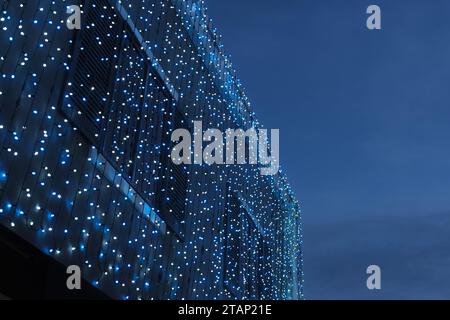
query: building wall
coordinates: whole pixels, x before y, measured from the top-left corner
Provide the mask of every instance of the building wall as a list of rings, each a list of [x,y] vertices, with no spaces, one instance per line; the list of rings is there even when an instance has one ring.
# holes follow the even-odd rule
[[[113,298],[132,299],[237,299],[285,299],[302,297],[302,275],[300,210],[284,175],[262,176],[256,165],[209,166],[205,165],[175,166],[168,157],[173,146],[169,136],[175,128],[193,129],[193,121],[201,120],[206,127],[219,129],[260,127],[209,19],[203,2],[174,0],[87,0],[53,1],[47,0],[19,1],[2,1],[0,42],[0,222],[50,256],[63,263],[80,265],[85,279]],[[82,7],[82,30],[69,30],[66,26],[66,6],[76,4]]]

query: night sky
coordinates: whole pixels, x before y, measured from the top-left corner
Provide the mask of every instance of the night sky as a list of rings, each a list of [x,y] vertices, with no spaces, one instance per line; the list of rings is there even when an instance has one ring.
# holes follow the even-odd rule
[[[305,292],[306,299],[387,299],[396,298],[409,299],[450,298],[450,0],[397,0],[393,1],[333,0],[206,0],[210,15],[223,37],[223,42],[243,83],[257,116],[267,128],[280,128],[281,163],[303,209]],[[370,292],[366,287],[366,267],[372,264],[380,265],[382,273],[382,290]],[[369,31],[366,27],[366,8],[372,4],[380,5],[382,14],[382,30]]]

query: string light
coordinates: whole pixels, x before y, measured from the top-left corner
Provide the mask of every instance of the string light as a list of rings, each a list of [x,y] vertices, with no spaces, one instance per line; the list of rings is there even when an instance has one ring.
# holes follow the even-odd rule
[[[256,118],[249,101],[207,13],[205,1],[189,0],[96,0],[90,1],[42,0],[37,3],[17,0],[2,2],[0,15],[2,39],[6,39],[0,48],[0,222],[30,240],[45,253],[66,264],[79,264],[85,279],[112,297],[126,299],[303,299],[302,236],[299,206],[283,172],[274,177],[262,176],[255,165],[210,166],[206,165],[175,166],[169,158],[171,147],[170,135],[175,128],[192,129],[193,121],[203,121],[205,125],[223,130],[227,128],[263,128]],[[66,7],[75,3],[81,6],[84,24],[79,32],[66,29]]]

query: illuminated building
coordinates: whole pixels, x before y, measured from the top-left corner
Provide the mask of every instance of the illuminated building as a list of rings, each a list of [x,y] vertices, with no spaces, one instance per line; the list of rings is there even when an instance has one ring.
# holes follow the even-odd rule
[[[171,132],[177,128],[191,129],[195,119],[218,129],[260,127],[205,10],[204,2],[172,0],[91,0],[2,1],[0,41],[0,221],[2,225],[62,265],[79,265],[87,282],[109,297],[121,299],[302,299],[302,266],[300,208],[283,174],[262,177],[258,167],[254,165],[212,166],[205,165],[177,166],[170,160]],[[66,25],[68,5],[79,5],[82,10],[81,30],[69,30]]]

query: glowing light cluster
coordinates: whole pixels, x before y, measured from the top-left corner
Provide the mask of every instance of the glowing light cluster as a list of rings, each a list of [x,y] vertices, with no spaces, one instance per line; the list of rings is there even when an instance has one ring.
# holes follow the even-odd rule
[[[256,128],[260,126],[209,17],[203,1],[185,0],[161,0],[21,1],[2,2],[0,17],[0,222],[63,263],[82,265],[83,276],[94,285],[113,297],[125,299],[286,299],[303,297],[302,236],[299,205],[283,173],[274,177],[262,176],[255,165],[220,166],[194,165],[187,168],[176,166],[170,161],[171,133],[175,128],[192,128],[194,120],[200,120],[211,128]],[[76,31],[66,29],[66,5],[81,5],[83,17],[82,30]]]

